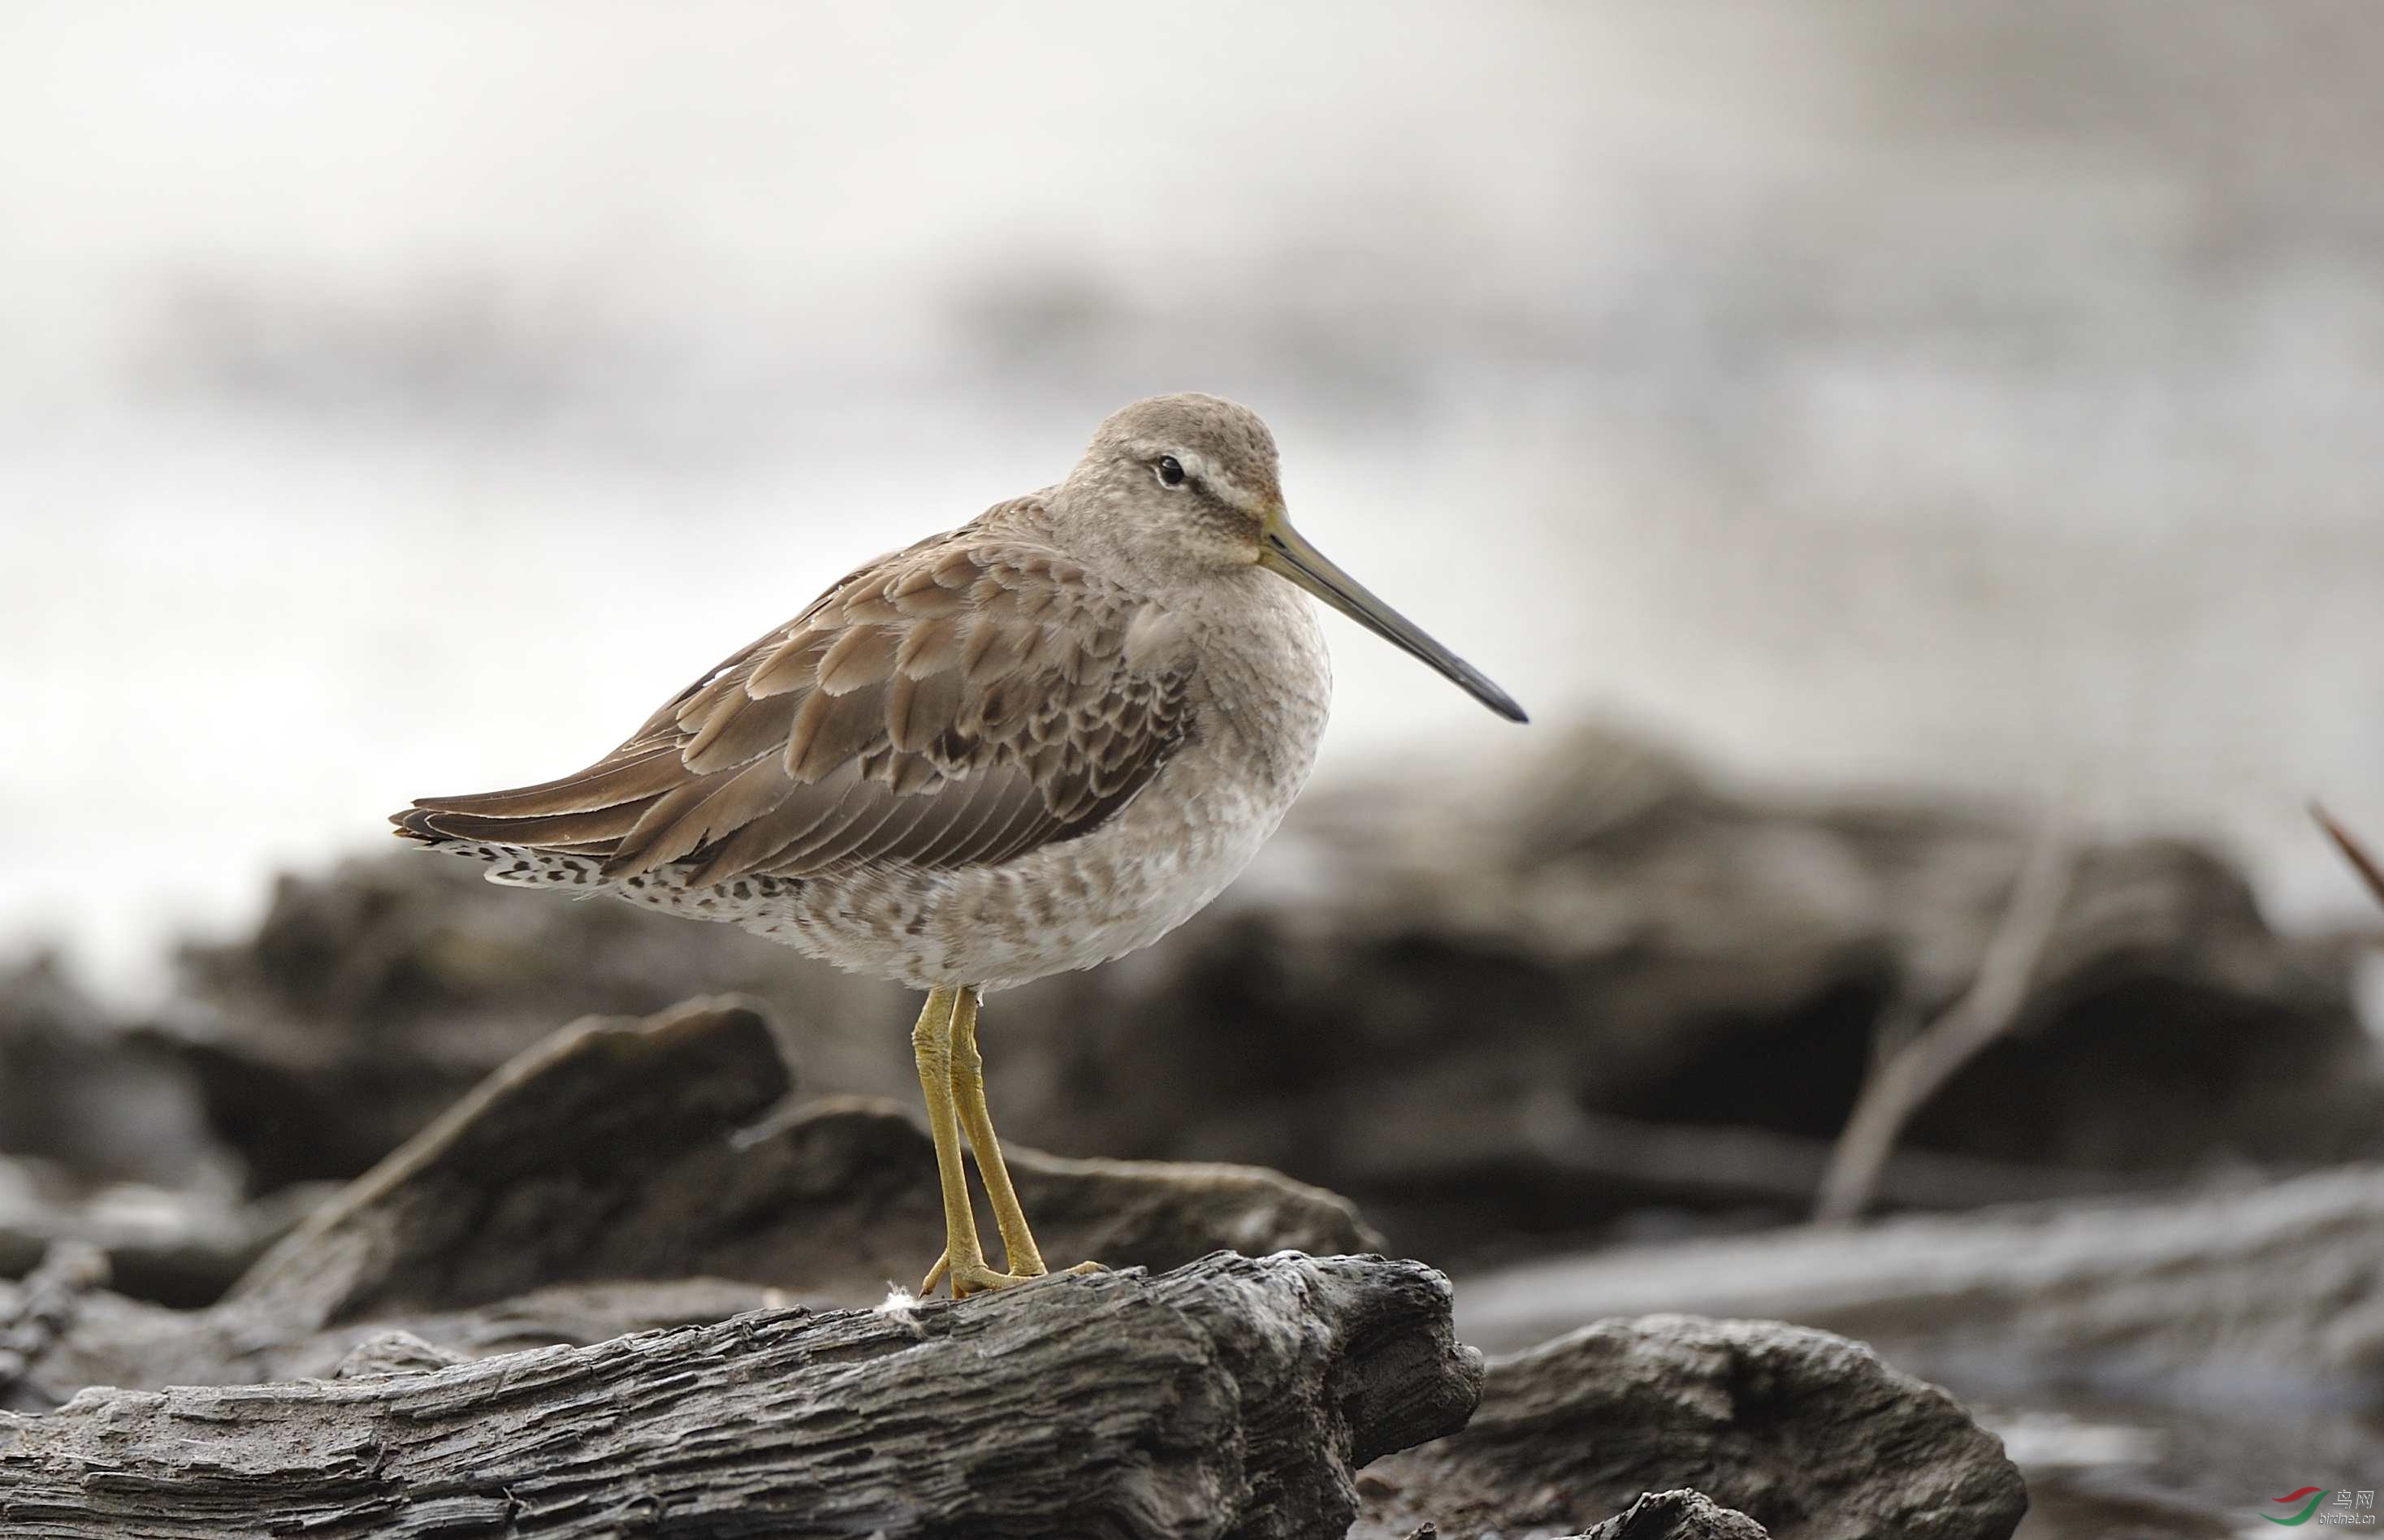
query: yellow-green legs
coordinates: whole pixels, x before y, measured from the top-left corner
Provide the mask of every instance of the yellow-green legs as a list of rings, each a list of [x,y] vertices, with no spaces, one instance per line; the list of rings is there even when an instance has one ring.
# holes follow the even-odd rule
[[[987,1109],[976,1029],[979,1000],[975,989],[945,987],[931,991],[913,1034],[914,1050],[937,1157],[947,1227],[947,1248],[921,1285],[921,1294],[928,1294],[949,1274],[954,1298],[1021,1283],[1048,1272],[1015,1194]],[[963,1133],[984,1181],[1005,1250],[1006,1272],[996,1272],[987,1263],[975,1227],[960,1147]],[[1096,1264],[1087,1263],[1071,1271],[1091,1271]]]
[[[1005,1249],[1005,1262],[1012,1274],[1021,1277],[1041,1276],[1048,1271],[1018,1201],[990,1118],[985,1093],[982,1060],[975,1038],[980,997],[970,988],[960,992],[952,1013],[950,1083],[959,1122],[975,1159]]]
[[[962,1266],[952,1268],[954,1295],[960,1296],[970,1261],[982,1270],[983,1259],[960,1150],[960,1133],[950,1082],[952,1021],[960,991],[948,986],[932,988],[913,1030],[914,1055],[937,1164],[947,1236],[944,1256],[936,1266],[939,1272],[958,1259]],[[931,1293],[938,1273],[931,1271],[920,1292]]]

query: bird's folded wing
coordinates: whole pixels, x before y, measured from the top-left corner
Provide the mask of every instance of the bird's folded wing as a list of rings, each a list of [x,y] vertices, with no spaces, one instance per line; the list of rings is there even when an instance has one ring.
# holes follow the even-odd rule
[[[1188,664],[1133,665],[1124,641],[1140,606],[1061,556],[1037,548],[940,538],[884,559],[849,577],[793,622],[744,649],[664,706],[622,747],[573,776],[514,790],[423,800],[393,821],[417,838],[478,839],[602,859],[606,874],[625,878],[684,861],[690,885],[714,885],[751,875],[807,876],[881,863],[935,869],[1000,863],[1096,828],[1146,786],[1183,739]]]

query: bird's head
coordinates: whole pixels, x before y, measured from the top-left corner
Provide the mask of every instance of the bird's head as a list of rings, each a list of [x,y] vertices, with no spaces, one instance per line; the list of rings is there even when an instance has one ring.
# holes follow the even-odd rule
[[[1080,464],[1061,489],[1057,508],[1073,520],[1098,524],[1098,536],[1151,575],[1194,581],[1220,571],[1258,568],[1282,577],[1440,672],[1503,717],[1521,723],[1526,714],[1504,690],[1414,626],[1315,550],[1289,523],[1281,490],[1278,455],[1273,435],[1258,415],[1234,402],[1202,393],[1151,397],[1123,408],[1102,423]]]

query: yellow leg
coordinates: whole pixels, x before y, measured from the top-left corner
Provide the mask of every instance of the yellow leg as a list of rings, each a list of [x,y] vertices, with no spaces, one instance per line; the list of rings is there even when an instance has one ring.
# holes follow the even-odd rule
[[[1024,1282],[1048,1271],[1028,1227],[1000,1152],[985,1099],[981,1058],[975,1039],[978,1000],[975,989],[940,988],[932,991],[913,1035],[918,1067],[937,1149],[946,1211],[947,1247],[920,1286],[925,1297],[949,1275],[954,1298]],[[959,1145],[962,1129],[974,1149],[1005,1246],[1007,1273],[994,1272],[986,1262],[975,1223]],[[1099,1270],[1099,1264],[1086,1261],[1068,1270],[1075,1274]]]
[[[975,1037],[979,1002],[975,989],[962,989],[957,999],[951,1019],[951,1091],[961,1126],[975,1155],[979,1174],[984,1181],[1005,1250],[1005,1262],[1012,1274],[1033,1277],[1048,1272],[1019,1203],[991,1122],[984,1089],[982,1061]]]
[[[967,1185],[952,1087],[952,1031],[955,1010],[962,991],[944,986],[931,991],[913,1031],[914,1053],[937,1161],[947,1235],[945,1253],[922,1284],[921,1294],[931,1292],[937,1280],[948,1273],[954,1298],[1025,1280],[1022,1276],[993,1273],[984,1260]]]

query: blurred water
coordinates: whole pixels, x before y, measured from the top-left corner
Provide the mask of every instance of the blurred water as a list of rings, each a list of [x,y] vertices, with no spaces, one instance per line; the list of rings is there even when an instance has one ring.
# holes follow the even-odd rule
[[[1058,476],[1103,411],[1151,390],[1210,388],[1248,399],[1277,427],[1295,511],[1318,542],[1512,689],[1542,717],[1620,711],[1715,757],[1734,777],[2068,799],[2096,819],[2211,831],[2238,846],[2289,918],[2356,913],[2357,896],[2302,820],[2308,796],[2384,831],[2383,188],[2384,32],[2363,4],[2144,0],[2060,7],[1216,6],[1164,25],[1100,8],[236,4],[198,6],[12,6],[0,23],[0,937],[60,937],[125,986],[169,929],[244,924],[272,867],[378,841],[381,815],[411,795],[547,776],[610,745],[661,698],[862,558]],[[1534,741],[1336,621],[1340,705],[1325,773],[1414,752],[1520,755]]]

